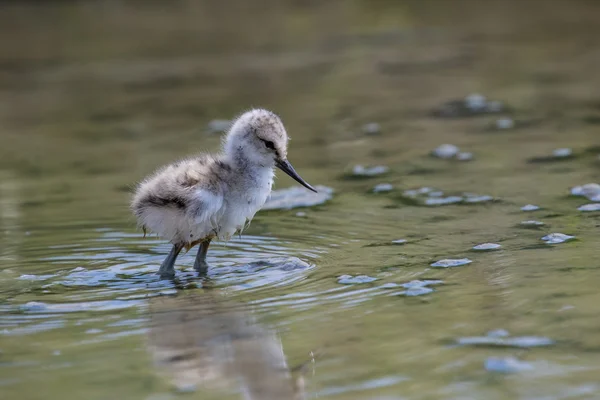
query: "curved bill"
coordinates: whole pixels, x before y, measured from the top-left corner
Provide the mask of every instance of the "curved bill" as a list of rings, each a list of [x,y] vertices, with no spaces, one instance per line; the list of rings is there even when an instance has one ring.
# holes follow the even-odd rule
[[[310,185],[298,174],[290,163],[286,160],[277,160],[276,163],[277,167],[279,168],[288,175],[302,185],[313,192],[317,193],[317,190]]]

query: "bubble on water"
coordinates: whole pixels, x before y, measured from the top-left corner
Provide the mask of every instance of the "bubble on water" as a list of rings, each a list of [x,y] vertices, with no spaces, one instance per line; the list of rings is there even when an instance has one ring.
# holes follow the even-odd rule
[[[45,311],[47,308],[47,303],[32,301],[20,306],[21,311],[30,312],[36,312]]]
[[[353,276],[349,275],[343,275],[338,278],[338,283],[341,284],[358,284],[369,283],[374,281],[378,279],[376,278],[364,275]]]
[[[373,123],[368,123],[362,126],[362,132],[367,135],[375,135],[381,133],[381,128],[379,124],[378,123],[372,122]]]
[[[571,188],[570,193],[575,196],[581,196],[586,198],[591,201],[600,201],[600,184],[594,183],[589,183],[584,185],[578,186]]]
[[[389,172],[389,167],[381,165],[377,166],[371,166],[355,165],[352,170],[352,175],[359,177],[368,177],[380,175],[384,174]]]
[[[574,196],[586,196],[587,194],[584,188],[588,187],[593,188],[593,193],[600,192],[600,185],[599,185],[595,183],[589,183],[591,184],[587,184],[579,186],[572,187],[570,190],[570,194]]]
[[[497,120],[496,121],[495,125],[497,129],[502,130],[506,130],[514,128],[515,124],[514,120],[511,118],[501,118]]]
[[[428,187],[423,187],[425,188],[405,190],[403,193],[403,197],[418,200],[419,203],[426,206],[441,206],[461,203],[470,204],[495,201],[495,198],[489,195],[483,195],[472,193],[462,193],[462,195],[455,194],[453,195],[445,195],[443,191]]]
[[[495,338],[502,337],[506,337],[510,336],[509,332],[507,330],[503,329],[497,329],[487,332],[487,336],[490,337],[497,337]]]
[[[432,155],[439,158],[446,159],[454,158],[459,152],[460,150],[457,146],[450,144],[442,144],[432,151]]]
[[[541,209],[539,206],[531,204],[528,204],[522,207],[521,208],[522,211],[536,211]]]
[[[306,217],[307,215],[307,213],[305,212],[297,212],[295,215],[298,217]]]
[[[438,285],[444,282],[440,280],[414,280],[409,282],[401,284],[393,283],[386,283],[380,286],[381,289],[391,289],[401,287],[408,290],[412,295],[416,295],[418,293],[424,294],[432,292],[427,286],[434,285]],[[405,295],[406,291],[395,293],[393,295]],[[421,292],[420,293],[419,289],[423,289],[421,288],[429,289]]]
[[[416,197],[423,195],[427,195],[427,194],[431,195],[431,193],[436,191],[435,189],[428,187],[420,187],[422,188],[405,190],[403,193],[404,196],[413,198]],[[443,194],[443,192],[438,191],[438,192]]]
[[[464,202],[469,203],[476,203],[489,202],[494,200],[494,197],[487,195],[466,194],[465,194]]]
[[[502,102],[494,100],[488,100],[485,96],[475,93],[469,95],[463,99],[449,101],[445,103],[433,110],[433,115],[442,118],[463,118],[493,113],[499,113],[505,111],[506,108]]]
[[[521,347],[525,348],[534,347],[540,347],[554,345],[555,341],[546,337],[530,336],[523,336],[521,337],[517,337],[509,338],[505,339],[505,343],[510,346],[515,347]]]
[[[401,295],[409,297],[419,296],[428,294],[434,292],[434,290],[428,287],[422,286],[420,287],[416,287],[410,288],[403,292],[399,293],[399,295]]]
[[[264,210],[272,210],[277,209],[284,210],[302,207],[309,207],[323,204],[333,197],[333,189],[325,186],[318,185],[315,187],[317,194],[301,186],[294,186],[289,188],[276,190],[272,191],[266,203],[262,208]]]
[[[456,159],[460,161],[470,161],[474,159],[474,157],[473,153],[469,152],[460,152],[456,155]]]
[[[573,153],[571,148],[559,148],[554,150],[553,149],[552,155],[557,158],[571,157]]]
[[[54,350],[52,354],[55,356],[58,356],[62,354],[60,350]]]
[[[405,288],[410,289],[425,287],[431,285],[438,285],[443,283],[443,281],[439,280],[415,280],[399,285]]]
[[[591,212],[600,211],[600,203],[593,203],[589,204],[583,205],[578,208],[579,211],[586,212]]]
[[[520,225],[530,227],[537,227],[546,225],[544,223],[544,222],[533,220],[526,220],[520,222]]]
[[[399,245],[406,244],[407,242],[407,240],[403,239],[396,239],[398,240],[393,240],[392,243],[395,244]]]
[[[463,337],[456,340],[457,345],[487,346],[496,347],[513,347],[522,348],[541,347],[553,345],[555,342],[547,337],[535,336],[509,337],[500,337],[481,336],[477,337]]]
[[[469,264],[473,261],[467,258],[463,258],[461,259],[443,259],[435,262],[431,264],[431,267],[441,268],[445,268],[456,267],[465,265]]]
[[[542,240],[549,244],[557,244],[561,243],[575,239],[575,236],[568,235],[561,233],[552,233],[550,234],[545,236],[540,239]]]
[[[507,356],[509,357],[490,357],[485,360],[484,366],[487,371],[499,373],[517,373],[519,372],[533,370],[533,365],[529,363],[520,360],[514,357]]]
[[[536,156],[532,157],[527,160],[528,163],[551,163],[566,160],[570,160],[575,156],[571,148],[558,148],[553,150],[551,154],[547,155],[540,156]]]
[[[98,334],[103,332],[103,330],[94,328],[90,329],[89,329],[84,332],[87,334]]]
[[[487,105],[487,101],[486,97],[480,94],[476,93],[468,95],[465,99],[465,103],[466,107],[467,107],[474,110],[480,110],[484,109]]]
[[[483,243],[473,247],[473,250],[480,251],[488,251],[500,249],[502,247],[500,244],[492,243]]]
[[[382,184],[377,184],[373,189],[372,191],[375,193],[389,192],[393,190],[393,185],[392,185],[388,183],[380,183]]]
[[[430,206],[438,206],[442,205],[455,204],[459,203],[463,201],[463,197],[457,196],[449,196],[447,197],[440,197],[426,198],[424,202],[425,205]]]

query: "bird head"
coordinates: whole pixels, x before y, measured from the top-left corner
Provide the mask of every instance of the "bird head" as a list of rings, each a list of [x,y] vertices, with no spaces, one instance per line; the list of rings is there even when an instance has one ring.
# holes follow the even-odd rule
[[[272,167],[276,166],[302,185],[315,193],[317,191],[299,175],[287,159],[287,150],[289,138],[281,120],[277,115],[270,111],[262,109],[254,109],[243,114],[236,119],[225,139],[224,148],[227,155],[234,160],[239,160],[238,164],[247,163],[264,167]]]

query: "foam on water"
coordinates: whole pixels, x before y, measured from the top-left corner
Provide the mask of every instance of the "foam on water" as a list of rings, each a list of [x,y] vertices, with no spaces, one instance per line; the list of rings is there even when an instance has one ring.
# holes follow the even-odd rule
[[[469,264],[473,261],[467,258],[463,258],[461,259],[443,259],[430,264],[430,266],[438,268],[446,268],[457,267]]]
[[[302,207],[310,207],[323,204],[332,198],[334,190],[331,188],[320,185],[314,187],[319,192],[315,193],[300,186],[295,186],[285,189],[274,190],[268,198],[266,204],[261,208],[264,210],[272,210],[279,209],[284,210]]]

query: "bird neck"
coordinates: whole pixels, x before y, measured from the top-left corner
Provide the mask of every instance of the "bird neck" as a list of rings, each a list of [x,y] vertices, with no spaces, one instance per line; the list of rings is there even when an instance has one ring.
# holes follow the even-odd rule
[[[243,147],[238,147],[225,153],[230,163],[237,172],[242,175],[256,175],[263,171],[274,170],[275,165],[273,160],[264,160],[249,156]]]

